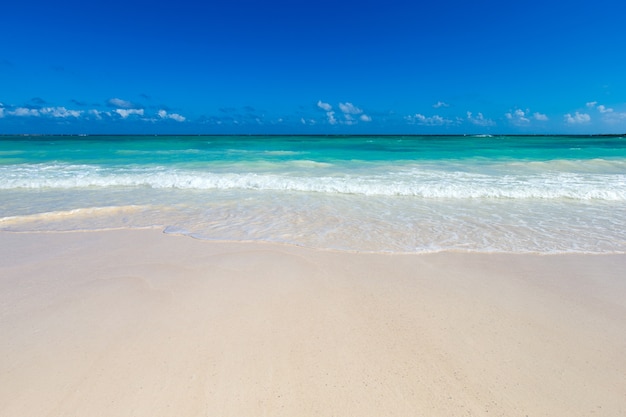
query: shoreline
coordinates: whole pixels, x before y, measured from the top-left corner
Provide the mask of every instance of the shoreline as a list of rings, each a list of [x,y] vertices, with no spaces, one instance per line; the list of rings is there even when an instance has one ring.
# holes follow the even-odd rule
[[[189,239],[210,244],[225,245],[266,245],[278,248],[290,248],[307,251],[354,255],[395,256],[423,256],[448,254],[453,255],[504,256],[536,256],[541,257],[580,256],[617,257],[626,256],[626,252],[617,250],[604,252],[594,251],[584,251],[568,250],[551,252],[533,251],[520,251],[465,249],[455,248],[446,248],[416,251],[382,250],[348,249],[319,247],[296,243],[266,240],[244,240],[198,237],[195,233],[167,232],[168,226],[154,225],[156,226],[132,227],[122,226],[118,227],[91,229],[61,230],[0,230],[0,235],[5,234],[26,235],[83,234],[102,233],[155,231],[163,235]]]
[[[619,415],[625,413],[626,350],[626,254],[557,254],[553,255],[449,252],[411,254],[342,252],[263,242],[216,242],[150,229],[70,232],[0,232],[0,244],[4,253],[0,266],[0,356],[0,414],[13,416],[110,415],[158,416],[325,415],[539,415]]]

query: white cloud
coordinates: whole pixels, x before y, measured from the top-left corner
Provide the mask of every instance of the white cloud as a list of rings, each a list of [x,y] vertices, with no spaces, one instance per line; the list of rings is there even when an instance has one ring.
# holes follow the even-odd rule
[[[437,103],[433,105],[434,108],[449,107],[449,104],[446,103],[441,101],[438,101]]]
[[[341,111],[345,114],[349,114],[356,115],[363,113],[363,110],[355,106],[351,103],[349,102],[345,102],[347,103],[339,103],[339,107]]]
[[[37,109],[33,109],[21,107],[20,107],[13,110],[15,111],[8,112],[6,113],[15,116],[21,117],[28,116],[33,116],[37,117],[41,115]]]
[[[327,122],[331,125],[352,125],[356,124],[360,121],[365,122],[371,122],[372,118],[368,115],[363,113],[365,112],[350,102],[339,103],[339,108],[343,114],[343,118],[338,119],[332,105],[328,103],[319,100],[316,106],[326,112]],[[302,118],[301,121],[302,124],[315,124],[314,120],[306,120]]]
[[[438,115],[430,116],[432,117],[427,117],[421,114],[416,114],[412,116],[405,116],[405,120],[412,124],[416,124],[428,126],[440,126],[452,123],[452,121],[444,118]]]
[[[590,122],[591,118],[588,114],[584,113],[575,112],[574,116],[570,114],[569,113],[564,116],[565,120],[568,124],[581,124]]]
[[[335,117],[334,116],[335,112],[333,111],[329,111],[325,114],[327,114],[327,116],[329,124],[334,125],[338,124],[337,123],[337,121]]]
[[[524,125],[530,123],[530,119],[526,116],[526,112],[520,109],[516,109],[514,112],[510,112],[505,114],[505,117],[512,123],[516,125]]]
[[[165,110],[159,110],[157,114],[160,118],[165,119],[171,119],[179,122],[183,122],[187,119],[185,117],[179,114],[175,113],[169,113]]]
[[[129,116],[132,115],[136,115],[143,116],[144,114],[144,109],[115,109],[114,112],[121,116],[121,117],[125,119]]]
[[[517,110],[506,113],[505,114],[506,119],[513,124],[519,126],[527,125],[531,122],[531,118],[537,121],[548,121],[549,119],[547,115],[537,112],[536,112],[531,115],[529,109],[524,110],[516,109]]]
[[[485,127],[488,126],[494,126],[495,122],[490,119],[486,119],[483,115],[483,114],[479,112],[476,116],[473,116],[472,112],[467,111],[467,120],[476,125]]]
[[[47,115],[52,117],[61,118],[65,118],[72,117],[77,118],[82,115],[83,111],[73,110],[69,110],[64,107],[48,107],[40,109],[40,113],[43,115]]]
[[[602,121],[608,124],[612,124],[623,123],[626,119],[626,113],[622,112],[617,112],[613,109],[594,101],[592,102],[586,103],[588,108],[595,108],[602,116]],[[578,118],[579,113],[577,111],[576,116],[566,115],[565,118],[568,123],[585,123],[590,121],[590,116],[585,114]]]
[[[0,106],[0,118],[3,118],[4,116],[4,108]]]
[[[335,117],[335,112],[331,110],[334,108],[329,103],[323,102],[320,99],[317,103],[318,107],[326,112],[327,120],[330,125],[336,125],[338,122],[336,118]],[[302,121],[303,124],[307,124],[307,123],[303,118]]]
[[[117,98],[113,98],[107,101],[108,104],[113,107],[117,107],[126,109],[130,109],[136,107],[132,102],[125,100]]]
[[[599,103],[596,101],[586,103],[587,108],[595,108],[601,113],[610,113],[614,111],[612,108],[608,108],[604,105],[598,105],[598,104]]]
[[[179,122],[183,122],[187,119],[185,117],[181,115],[176,113],[173,113],[169,115],[169,118]]]
[[[102,112],[98,110],[94,109],[92,109],[88,111],[88,114],[94,115],[97,120],[102,120],[102,115],[104,115],[108,117],[110,117],[112,116],[111,112],[105,111],[107,112]]]
[[[320,99],[317,104],[317,106],[323,110],[328,112],[332,110],[332,106],[328,103],[322,102]]]

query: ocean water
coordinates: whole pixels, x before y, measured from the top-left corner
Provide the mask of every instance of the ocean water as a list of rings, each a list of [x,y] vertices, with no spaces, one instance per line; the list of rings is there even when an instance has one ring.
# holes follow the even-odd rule
[[[264,241],[338,250],[377,252],[422,252],[447,251],[531,253],[626,253],[626,137],[614,136],[6,136],[0,137],[0,231],[61,231],[159,227],[168,232],[212,240]]]

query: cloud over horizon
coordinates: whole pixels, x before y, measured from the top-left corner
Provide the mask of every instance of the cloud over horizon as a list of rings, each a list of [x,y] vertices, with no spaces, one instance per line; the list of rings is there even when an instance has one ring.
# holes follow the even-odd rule
[[[116,113],[120,116],[124,119],[125,119],[132,115],[144,116],[144,109],[116,109],[112,111]]]
[[[165,110],[158,110],[157,115],[162,119],[169,119],[174,120],[178,122],[183,122],[187,119],[185,117],[179,114],[175,113],[169,113]]]
[[[577,111],[573,114],[575,115],[569,114],[569,113],[564,116],[565,122],[568,124],[585,124],[590,122],[591,118],[589,114],[583,113]]]
[[[330,111],[332,110],[332,106],[328,103],[322,102],[320,99],[317,103],[317,106],[323,110],[326,111]]]
[[[435,132],[438,127],[442,133],[459,134],[478,132],[487,129],[505,134],[541,129],[555,124],[548,115],[525,108],[512,108],[496,121],[481,112],[466,111],[463,115],[450,115],[449,105],[441,101],[434,104],[422,103],[421,109],[438,108],[447,115],[418,112],[405,116],[392,110],[376,112],[374,117],[366,112],[363,107],[351,101],[339,101],[334,104],[321,100],[311,103],[295,106],[292,113],[286,112],[271,114],[258,110],[260,104],[231,107],[225,106],[214,109],[223,115],[203,114],[190,118],[179,111],[172,110],[166,105],[152,106],[148,109],[137,103],[117,97],[103,100],[110,109],[73,98],[68,100],[73,106],[53,105],[47,97],[34,95],[21,106],[7,105],[4,99],[0,105],[0,118],[6,127],[12,119],[27,118],[38,119],[37,126],[43,129],[47,120],[56,123],[49,126],[65,126],[71,131],[73,125],[78,126],[75,131],[89,131],[89,126],[104,127],[109,121],[116,130],[129,126],[141,127],[136,123],[149,123],[156,129],[159,123],[172,128],[175,122],[184,124],[185,131],[193,131],[195,126],[198,133],[207,132],[201,126],[212,126],[231,127],[235,134],[239,128],[249,132],[256,126],[264,133],[273,126],[281,132],[323,133],[325,128],[333,127],[331,132],[362,132],[366,129],[383,133],[417,133],[408,126],[421,126],[425,128],[424,132]],[[592,128],[615,129],[626,125],[626,113],[617,106],[602,104],[597,101],[586,101],[582,107],[562,115],[560,125],[585,132]],[[394,126],[395,130],[385,132],[384,125]],[[23,122],[13,125],[21,129],[25,126]],[[359,130],[350,130],[359,125]]]
[[[520,125],[526,125],[530,123],[530,119],[526,116],[526,112],[520,109],[518,109],[513,112],[509,112],[505,114],[505,117],[512,123],[519,126]]]
[[[422,114],[418,113],[414,115],[405,116],[405,120],[407,120],[409,124],[416,124],[426,126],[441,126],[448,125],[454,123],[453,121],[438,115],[435,115],[428,117]]]
[[[493,120],[485,118],[482,113],[479,112],[475,117],[472,112],[468,111],[466,113],[467,119],[469,122],[475,125],[483,127],[488,127],[495,126],[496,124]]]
[[[339,103],[339,107],[341,111],[345,114],[357,115],[363,113],[363,110],[355,106],[351,103],[349,102],[345,102],[347,103]]]
[[[328,124],[333,125],[356,125],[359,121],[367,123],[372,122],[372,117],[364,113],[362,109],[350,102],[339,102],[338,105],[339,109],[343,115],[343,119],[338,119],[332,105],[328,103],[318,100],[317,105],[318,108],[326,112],[326,119]],[[306,124],[313,125],[317,123],[303,123]]]

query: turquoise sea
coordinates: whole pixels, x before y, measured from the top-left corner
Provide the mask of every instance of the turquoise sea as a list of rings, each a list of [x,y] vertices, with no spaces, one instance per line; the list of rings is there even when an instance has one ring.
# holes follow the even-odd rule
[[[1,136],[0,141],[0,231],[63,231],[159,227],[167,233],[183,234],[202,239],[275,242],[327,249],[378,252],[428,252],[449,250],[479,252],[546,253],[626,253],[626,137],[622,136]]]

